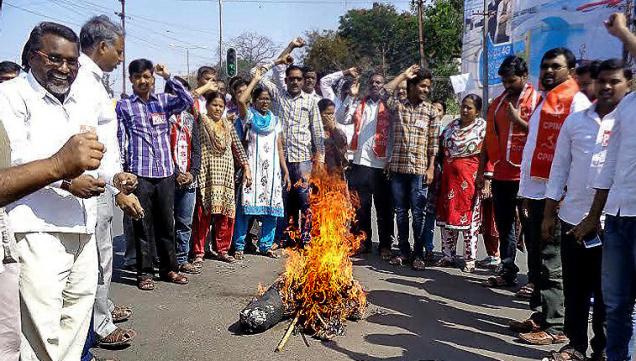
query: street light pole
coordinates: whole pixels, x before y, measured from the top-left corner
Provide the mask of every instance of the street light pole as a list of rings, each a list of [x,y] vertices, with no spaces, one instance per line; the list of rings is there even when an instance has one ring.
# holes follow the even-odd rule
[[[222,48],[223,44],[223,0],[219,0],[219,54],[219,71],[218,73],[220,78],[223,62],[223,52]]]
[[[189,58],[189,52],[190,50],[199,49],[208,49],[208,47],[206,46],[188,46],[171,43],[170,46],[173,47],[178,48],[185,49],[186,53],[186,61],[187,73],[186,77],[189,83],[190,79],[190,75]]]

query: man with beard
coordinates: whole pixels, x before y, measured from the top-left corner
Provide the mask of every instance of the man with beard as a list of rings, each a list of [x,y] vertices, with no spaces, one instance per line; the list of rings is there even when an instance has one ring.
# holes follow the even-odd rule
[[[546,52],[541,61],[539,78],[543,89],[542,99],[528,122],[529,134],[523,151],[520,177],[519,196],[524,198],[522,205],[522,214],[527,214],[527,219],[524,225],[530,268],[539,270],[530,301],[530,307],[534,312],[530,318],[521,322],[515,321],[510,324],[512,330],[520,333],[519,337],[528,343],[538,345],[564,343],[567,339],[563,332],[564,313],[563,306],[563,285],[561,277],[561,231],[558,223],[554,228],[552,236],[549,241],[544,241],[541,228],[544,217],[547,180],[549,176],[557,140],[561,126],[569,114],[586,109],[591,104],[585,95],[579,91],[579,87],[573,77],[576,59],[572,52],[565,48],[555,48]]]
[[[136,59],[129,64],[129,75],[134,94],[127,99],[119,100],[116,107],[117,118],[119,122],[118,135],[125,170],[138,176],[139,185],[135,192],[144,210],[145,216],[133,222],[133,230],[136,248],[137,280],[139,289],[149,291],[155,289],[153,259],[150,245],[155,244],[159,261],[160,278],[168,283],[187,284],[189,279],[179,273],[175,249],[174,214],[175,180],[175,168],[170,149],[170,117],[193,106],[194,101],[188,90],[171,76],[166,67],[159,64],[155,67],[148,59]],[[164,93],[154,93],[155,73],[165,79],[174,90],[177,96]]]
[[[104,155],[102,166],[98,170],[53,183],[7,207],[9,220],[17,242],[21,266],[20,283],[22,326],[21,360],[79,360],[90,322],[97,284],[98,264],[94,233],[97,214],[95,197],[103,193],[107,184],[127,194],[133,190],[136,182],[133,176],[123,173],[115,166],[118,161],[116,148]],[[74,134],[82,132],[95,132],[106,139],[115,136],[114,128],[108,120],[100,117],[99,102],[83,95],[92,91],[80,82],[75,83],[79,66],[79,40],[76,34],[66,26],[44,21],[36,26],[31,33],[24,54],[30,70],[27,75],[6,83],[0,87],[0,117],[11,145],[11,163],[16,165],[51,156]]]
[[[636,95],[632,93],[625,96],[614,111],[615,119],[612,128],[608,131],[602,127],[597,137],[597,147],[592,162],[592,185],[596,191],[589,213],[575,228],[572,233],[577,240],[585,240],[598,229],[602,212],[606,215],[604,231],[602,269],[602,289],[607,321],[607,361],[627,361],[632,359],[633,347],[633,313],[636,293],[634,275],[636,264],[636,183],[634,176],[636,172],[636,135],[632,122],[636,105]],[[632,56],[636,55],[636,36],[631,33],[625,14],[615,13],[605,23],[608,32],[619,39]],[[609,85],[603,85],[599,78],[600,97],[610,96],[602,93]]]
[[[583,220],[593,201],[594,191],[581,179],[587,179],[593,158],[597,134],[602,130],[601,137],[611,134],[615,115],[614,110],[631,87],[632,72],[624,67],[623,63],[616,58],[601,63],[593,77],[596,82],[597,102],[586,110],[572,114],[566,119],[560,132],[546,192],[546,202],[542,227],[544,240],[549,242],[555,226],[554,214],[558,211],[561,224],[561,255],[562,259],[565,311],[565,333],[570,343],[560,351],[562,356],[573,355],[585,360],[588,344],[588,315],[590,311],[590,298],[594,299],[592,326],[594,333],[591,343],[593,352],[591,360],[603,360],[605,356],[606,337],[605,332],[605,312],[601,287],[601,268],[602,250],[601,243],[592,246],[588,241],[600,236],[597,229],[585,235],[584,243],[579,243],[571,232],[575,225]]]
[[[527,136],[528,121],[539,101],[539,94],[528,81],[528,69],[526,61],[516,56],[510,56],[504,60],[499,69],[499,75],[505,90],[489,107],[485,146],[482,151],[482,157],[476,185],[479,189],[484,187],[484,168],[488,162],[495,165],[489,177],[492,181],[491,185],[496,227],[500,238],[499,248],[501,260],[501,265],[499,274],[488,279],[487,286],[494,287],[503,287],[515,285],[519,269],[515,263],[517,247],[517,236],[519,232],[517,218],[519,203],[517,199],[519,184],[521,159]],[[529,283],[534,284],[539,269],[530,268],[528,273]],[[527,285],[523,289],[531,287]]]
[[[112,158],[115,162],[111,167],[122,173],[117,134],[117,119],[112,99],[104,87],[103,79],[104,75],[116,69],[123,59],[123,32],[120,26],[112,23],[106,15],[91,18],[82,28],[80,34],[81,53],[79,60],[81,65],[76,83],[88,91],[82,94],[88,101],[92,100],[98,103],[97,111],[100,117],[100,124],[109,124],[108,134],[101,133],[99,136],[109,150],[117,154]],[[94,309],[94,330],[98,337],[98,344],[103,347],[122,346],[129,345],[136,333],[131,329],[126,330],[116,327],[114,323],[127,320],[133,312],[129,307],[115,306],[109,297],[113,263],[113,249],[111,229],[113,214],[113,195],[117,204],[126,214],[134,219],[141,218],[143,211],[139,202],[135,195],[122,193],[116,188],[107,186],[105,192],[97,198],[97,214],[96,239],[99,263],[98,285]],[[127,173],[127,177],[137,183],[136,176]]]
[[[336,116],[339,123],[348,125],[353,124],[354,131],[350,144],[350,149],[354,152],[352,165],[347,175],[352,192],[357,193],[360,203],[356,210],[356,220],[353,227],[353,234],[359,234],[364,233],[365,237],[363,244],[362,253],[371,253],[373,236],[371,210],[373,200],[377,216],[377,224],[379,235],[379,252],[381,257],[386,260],[390,259],[394,230],[394,214],[392,204],[390,183],[383,172],[386,165],[388,140],[391,124],[391,115],[385,100],[381,97],[385,83],[384,77],[380,74],[374,74],[369,78],[367,95],[358,99],[360,83],[356,82],[350,88],[349,95],[339,109]]]

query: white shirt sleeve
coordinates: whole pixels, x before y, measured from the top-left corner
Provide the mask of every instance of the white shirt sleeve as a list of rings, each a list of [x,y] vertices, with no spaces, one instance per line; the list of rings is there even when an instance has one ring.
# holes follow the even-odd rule
[[[98,170],[98,175],[105,180],[110,191],[116,196],[120,191],[114,186],[113,179],[115,175],[122,172],[121,159],[121,154],[117,134],[118,121],[112,101],[105,99],[101,105],[101,113],[98,120],[98,125],[97,132],[99,141],[105,145],[106,150],[100,166]]]
[[[579,92],[574,96],[574,97],[570,110],[570,114],[584,110],[590,107],[592,104],[587,97],[583,93]]]
[[[605,161],[598,172],[598,174],[593,183],[593,188],[600,189],[610,189],[613,184],[614,177],[616,170],[616,166],[618,155],[618,151],[620,147],[621,119],[622,115],[621,110],[617,111],[615,120],[611,135],[608,143]]]
[[[277,87],[281,90],[286,91],[287,87],[285,82],[285,78],[286,66],[283,64],[279,65],[274,66],[273,71],[273,80]]]
[[[347,96],[347,97],[343,103],[338,109],[336,113],[336,118],[337,122],[344,125],[348,125],[353,123],[353,116],[356,110],[358,103],[351,96]]]
[[[546,188],[545,197],[559,202],[563,197],[569,174],[571,162],[572,162],[571,146],[572,134],[572,123],[578,121],[580,113],[576,113],[569,116],[565,121],[560,131],[557,142],[548,182]]]
[[[343,71],[339,71],[325,76],[320,80],[320,87],[323,97],[328,99],[335,102],[336,97],[336,93],[333,88],[334,84],[340,80],[344,75]]]

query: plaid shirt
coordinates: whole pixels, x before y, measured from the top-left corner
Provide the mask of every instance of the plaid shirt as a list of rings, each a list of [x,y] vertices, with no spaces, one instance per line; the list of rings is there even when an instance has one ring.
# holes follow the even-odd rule
[[[400,101],[397,97],[387,97],[386,104],[393,114],[392,141],[392,146],[388,157],[389,171],[402,174],[411,174],[424,175],[428,166],[428,158],[437,154],[439,147],[439,136],[441,123],[432,104],[428,102],[422,102],[418,105],[413,105],[407,100]]]
[[[153,178],[161,178],[171,176],[174,172],[174,165],[171,152],[170,139],[171,117],[193,106],[194,100],[184,86],[171,78],[167,81],[171,84],[178,96],[163,93],[157,94],[151,94],[147,103],[135,94],[129,98],[117,101],[116,111],[119,124],[118,131],[118,136],[122,157],[124,170],[142,177]]]
[[[281,119],[283,126],[284,147],[286,156],[288,162],[300,162],[311,160],[314,152],[318,153],[320,159],[324,159],[325,148],[324,147],[324,132],[316,100],[314,96],[302,92],[293,98],[285,89],[276,85],[268,79],[262,79],[261,84],[270,92],[272,99],[272,112]]]

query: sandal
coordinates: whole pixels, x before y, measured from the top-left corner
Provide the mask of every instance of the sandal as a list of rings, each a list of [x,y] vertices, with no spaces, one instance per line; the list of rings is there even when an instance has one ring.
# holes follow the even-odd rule
[[[203,256],[196,256],[192,262],[192,265],[198,268],[201,268],[203,265],[204,260]]]
[[[412,263],[412,268],[417,271],[423,271],[426,269],[426,265],[424,260],[420,257],[416,257]]]
[[[235,260],[243,260],[244,258],[244,251],[235,251],[234,256]]]
[[[152,276],[143,276],[138,278],[138,287],[140,290],[147,291],[151,291],[155,289],[155,282]]]
[[[97,346],[101,348],[117,348],[129,346],[137,334],[133,329],[129,329],[125,330],[118,327],[106,337],[102,338],[97,342]]]
[[[380,252],[380,258],[384,261],[390,261],[392,257],[392,253],[390,249],[388,248],[381,248],[379,254]]]
[[[527,284],[523,286],[520,290],[515,293],[516,298],[529,299],[531,298],[534,291],[534,285],[531,283],[527,283]]]
[[[271,249],[268,250],[262,253],[264,256],[275,259],[277,259],[280,257]]]
[[[536,331],[538,332],[520,333],[519,338],[529,344],[534,345],[546,345],[559,344],[567,342],[568,338],[563,334],[551,334],[545,331]]]
[[[132,309],[129,307],[124,306],[116,305],[111,313],[111,315],[113,323],[118,323],[126,321],[132,316]]]
[[[191,274],[201,274],[202,270],[202,267],[198,267],[191,263],[187,262],[179,266],[179,271],[184,273]]]
[[[401,255],[399,255],[394,257],[388,262],[392,265],[399,266],[401,266],[408,261],[408,257]]]
[[[225,252],[223,253],[219,253],[216,258],[217,258],[217,260],[228,263],[235,263],[236,261],[236,259]]]
[[[485,287],[494,288],[512,287],[516,285],[515,281],[511,282],[505,279],[504,277],[500,276],[492,276],[494,277],[489,277],[483,284]]]
[[[443,257],[435,263],[435,267],[454,267],[455,265],[455,261],[446,257]]]
[[[574,349],[568,346],[567,346],[558,351],[551,351],[548,357],[542,359],[542,361],[585,361],[586,359],[585,355]]]
[[[164,275],[161,275],[160,278],[163,281],[167,282],[181,285],[185,285],[189,283],[188,278],[183,275],[173,271],[171,271]]]
[[[475,263],[474,261],[470,261],[468,262],[464,262],[466,263],[462,266],[461,271],[464,273],[474,273],[475,271]]]

